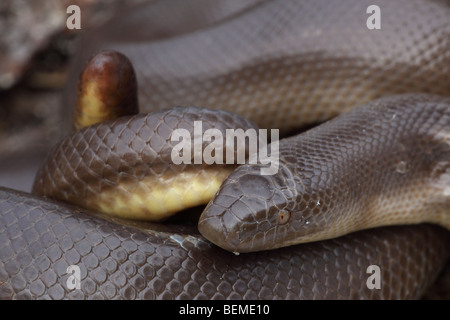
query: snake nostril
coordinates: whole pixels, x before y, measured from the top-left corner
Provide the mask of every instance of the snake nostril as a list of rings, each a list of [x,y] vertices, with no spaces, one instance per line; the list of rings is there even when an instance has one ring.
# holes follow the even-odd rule
[[[291,215],[289,211],[285,210],[280,210],[278,213],[278,224],[282,225],[286,224],[289,220]]]

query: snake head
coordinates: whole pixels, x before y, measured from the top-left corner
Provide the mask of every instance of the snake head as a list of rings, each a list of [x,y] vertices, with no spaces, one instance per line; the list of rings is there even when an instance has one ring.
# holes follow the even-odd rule
[[[247,164],[239,167],[223,182],[219,190],[207,206],[201,216],[198,227],[201,234],[213,243],[226,250],[237,253],[259,251],[278,248],[302,242],[311,235],[322,229],[323,220],[316,207],[322,204],[311,195],[311,190],[307,190],[309,195],[305,195],[305,186],[299,178],[300,175],[287,165],[281,165],[277,173],[273,175],[260,175],[260,166]]]

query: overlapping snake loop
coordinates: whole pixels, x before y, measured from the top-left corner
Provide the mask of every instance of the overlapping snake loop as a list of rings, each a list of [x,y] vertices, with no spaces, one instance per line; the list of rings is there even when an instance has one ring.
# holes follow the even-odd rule
[[[6,190],[0,191],[0,298],[111,298],[260,299],[419,298],[448,260],[450,217],[450,146],[449,26],[450,3],[446,1],[381,1],[382,30],[370,30],[365,27],[367,1],[342,1],[331,6],[323,1],[264,1],[203,7],[197,14],[205,17],[185,28],[180,27],[184,18],[167,27],[166,33],[128,34],[136,21],[158,30],[164,22],[163,12],[174,13],[171,3],[158,2],[141,8],[86,36],[79,59],[83,65],[89,55],[101,49],[115,49],[127,55],[135,66],[142,113],[95,124],[67,136],[52,151],[36,178],[35,193],[114,215],[109,217],[47,199]],[[176,166],[170,161],[171,135],[176,127],[192,131],[194,120],[203,120],[205,128],[278,128],[283,136],[304,124],[324,121],[340,114],[335,118],[301,134],[281,140],[279,151],[280,168],[275,175],[260,175],[261,165],[248,164],[231,169],[203,164]],[[207,203],[197,227],[124,220],[115,217],[125,212],[141,219],[195,205]],[[68,265],[82,266],[81,289],[72,291],[65,286]],[[369,266],[380,267],[381,288],[367,286]],[[122,67],[109,83],[123,89]],[[424,222],[441,225],[375,227]],[[85,92],[95,92],[98,88],[89,79]],[[128,36],[124,39],[112,30],[116,27]],[[138,100],[125,94],[132,107]],[[146,19],[157,12],[161,19]],[[216,113],[211,108],[228,110]],[[68,96],[69,105],[76,103]],[[197,107],[173,108],[180,105]]]

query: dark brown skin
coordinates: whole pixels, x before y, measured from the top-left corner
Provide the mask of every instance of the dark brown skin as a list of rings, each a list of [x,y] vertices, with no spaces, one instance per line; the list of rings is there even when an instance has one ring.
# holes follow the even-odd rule
[[[197,233],[195,229],[187,226],[167,226],[128,222],[102,217],[77,208],[6,189],[0,189],[0,299],[240,299],[418,299],[436,276],[450,254],[450,234],[442,228],[431,225],[383,228],[363,232],[337,239],[275,250],[237,256],[212,245]],[[81,273],[81,290],[69,290],[66,283],[69,276],[65,271],[69,265],[79,265]],[[381,273],[381,289],[368,289],[366,283],[371,274],[366,272],[369,265],[379,265]]]
[[[296,137],[280,141],[280,172],[273,176],[259,176],[260,168],[246,165],[239,168],[228,178],[201,217],[199,229],[210,240],[228,250],[245,252],[269,249],[292,244],[286,242],[299,235],[304,236],[326,225],[337,221],[370,222],[370,218],[377,219],[372,213],[364,192],[369,189],[371,194],[383,197],[395,196],[385,202],[405,209],[386,216],[384,223],[409,223],[409,220],[398,220],[398,216],[423,215],[422,221],[441,222],[444,226],[447,220],[448,198],[439,198],[439,182],[445,181],[445,168],[430,166],[446,163],[450,149],[442,138],[449,121],[450,104],[448,98],[425,95],[404,95],[377,100]],[[423,275],[431,266],[434,277],[440,268],[431,265],[428,255],[436,249],[433,239],[412,236],[420,227],[403,228],[409,236],[405,237],[401,228],[372,230],[358,236],[353,234],[339,240],[303,245],[236,257],[229,256],[216,247],[201,246],[197,249],[178,242],[177,228],[168,227],[163,235],[157,232],[161,227],[148,224],[150,234],[158,234],[156,238],[148,239],[147,245],[154,245],[156,251],[165,249],[166,241],[175,241],[171,250],[182,250],[183,255],[174,252],[168,253],[169,268],[175,268],[166,274],[150,273],[149,283],[158,280],[160,294],[152,297],[217,298],[246,297],[270,299],[275,298],[347,299],[358,298],[416,298],[421,296],[430,279]],[[139,161],[159,152],[166,154],[168,150],[152,141],[151,128],[141,119],[152,119],[150,114],[125,118],[101,124],[79,131],[62,142],[49,157],[49,162],[40,172],[34,191],[81,204],[94,191],[119,182],[125,174],[137,182],[142,178],[131,176],[134,170],[144,173]],[[176,275],[182,266],[190,260],[195,267],[190,272],[206,272],[205,277],[195,279],[195,286],[210,288],[199,296],[185,288],[173,295],[172,289],[173,281],[180,281]],[[289,281],[271,293],[265,290],[254,292],[255,281],[263,283],[272,271],[258,271],[258,264],[275,266],[275,279],[286,273],[279,270],[284,264],[298,266],[287,271]],[[156,120],[156,123],[191,126],[201,109],[194,110],[177,108],[153,114],[157,119],[174,119],[177,112],[187,111],[177,121]],[[246,280],[225,294],[222,290],[228,280],[222,276],[227,264],[245,269]],[[385,286],[379,292],[367,289],[367,267],[374,264],[381,268]],[[431,213],[442,213],[442,221],[433,221],[430,212],[411,210],[408,205],[412,198],[416,207],[428,206],[427,201],[431,198]],[[119,247],[126,248],[137,236],[121,232]],[[263,238],[257,233],[265,230],[254,229],[253,224],[258,228],[277,226],[278,231]],[[410,159],[406,172],[395,164],[404,156]],[[105,142],[114,131],[123,133],[112,137],[114,141],[109,151]],[[94,238],[107,240],[122,225],[117,224],[112,232]],[[442,236],[438,233],[439,248],[446,243],[447,232],[443,232]],[[214,112],[205,110],[202,119],[215,119]],[[196,245],[206,241],[197,235],[189,240]],[[448,256],[447,249],[443,249],[439,262],[444,264]],[[104,174],[110,172],[112,167],[120,167],[121,171],[110,176]],[[381,202],[376,209],[389,214],[389,206],[383,207]],[[393,283],[392,277],[399,280],[404,274],[412,279]],[[128,293],[114,293],[113,297],[129,298]],[[93,228],[103,228],[99,221],[92,221]],[[365,172],[364,178],[351,174],[357,171]],[[164,171],[178,170],[178,166],[170,165]],[[311,195],[320,195],[320,207]],[[132,135],[138,137],[135,143],[127,143]],[[280,216],[279,211],[289,212],[288,216]],[[404,247],[409,240],[415,247]],[[217,275],[214,285],[207,284]],[[132,297],[141,298],[133,289]],[[196,266],[208,264],[205,270]],[[268,187],[262,180],[273,182]],[[341,234],[353,231],[344,228]],[[212,270],[207,261],[214,261]],[[406,253],[407,259],[397,257]],[[106,178],[93,181],[96,176]],[[65,219],[58,214],[54,219]],[[320,181],[321,177],[328,177],[326,181]],[[73,220],[84,219],[76,215]],[[357,153],[359,147],[366,151]],[[148,174],[155,170],[148,167]],[[91,172],[93,177],[82,174]],[[330,283],[337,276],[339,281]],[[291,189],[296,185],[303,188]]]
[[[280,141],[280,168],[276,174],[263,176],[259,173],[263,165],[244,165],[235,170],[222,184],[219,190],[200,217],[199,230],[206,238],[228,251],[237,252],[250,252],[277,248],[294,244],[333,238],[359,230],[385,225],[427,222],[436,223],[450,230],[450,197],[449,193],[450,145],[446,136],[450,127],[450,99],[438,96],[413,94],[394,96],[373,101],[301,134]]]
[[[121,15],[98,32],[86,33],[73,67],[75,76],[81,71],[87,59],[100,50],[108,49],[120,51],[135,64],[139,86],[138,91],[141,113],[183,105],[220,109],[235,112],[253,121],[261,128],[278,128],[281,134],[288,134],[300,126],[323,121],[382,96],[406,93],[428,93],[450,96],[449,71],[450,60],[448,19],[450,8],[449,0],[381,0],[376,3],[381,9],[381,30],[369,30],[365,24],[370,16],[365,10],[375,3],[371,0],[339,0],[332,4],[325,0],[307,0],[295,1],[273,0],[244,2],[247,8],[225,19],[217,18],[216,23],[207,24],[198,29],[174,28],[180,21],[177,17],[185,10],[192,10],[186,2],[181,1],[156,18],[146,20],[136,27],[136,16]],[[174,32],[164,37],[154,39],[159,28],[152,25],[161,20]],[[69,116],[76,95],[69,83],[65,114]],[[135,29],[151,30],[147,39],[134,39]],[[196,1],[200,13],[211,8],[209,1]],[[217,1],[219,6],[232,6],[240,1]],[[147,12],[139,11],[135,14],[155,14],[149,4]],[[211,11],[204,16],[213,17]],[[166,6],[175,4],[169,1]]]
[[[161,221],[180,210],[170,210],[176,201],[185,204],[183,208],[206,204],[217,190],[220,184],[237,165],[196,163],[195,153],[191,152],[188,164],[182,163],[175,165],[172,160],[172,150],[181,142],[170,138],[176,129],[182,129],[189,133],[191,146],[195,145],[194,126],[196,121],[201,122],[202,134],[209,129],[218,129],[222,135],[221,144],[226,145],[226,130],[232,128],[244,130],[258,130],[257,126],[250,121],[231,112],[192,107],[176,107],[152,113],[125,117],[91,126],[66,137],[51,152],[37,174],[33,188],[35,194],[78,205],[82,207],[123,217],[144,220]],[[135,205],[137,201],[132,198],[138,195],[147,204],[150,192],[159,192],[160,196],[150,205]],[[167,198],[175,183],[182,186]],[[210,191],[199,188],[199,184],[216,188]],[[247,143],[243,149],[246,158],[249,152]],[[176,181],[177,176],[190,175],[191,176]],[[203,140],[202,149],[211,143]],[[196,195],[205,193],[210,194],[208,198]],[[239,145],[235,144],[234,155]],[[160,210],[165,206],[168,210]],[[224,148],[223,159],[226,152]],[[122,203],[117,203],[118,198]]]
[[[92,32],[82,47],[87,53],[78,55],[82,65],[97,49],[112,48],[124,52],[138,65],[139,97],[144,112],[179,105],[193,105],[231,110],[248,117],[262,127],[279,128],[286,133],[300,125],[324,120],[379,97],[395,93],[411,92],[450,95],[448,83],[450,54],[447,46],[449,1],[379,1],[382,8],[382,30],[370,31],[365,28],[366,9],[372,1],[341,1],[333,6],[316,0],[290,2],[282,0],[252,3],[252,7],[191,29],[180,28],[164,35],[149,43],[134,42],[129,32],[136,29],[135,20],[120,16],[122,34],[110,32],[108,24],[100,33]],[[141,233],[122,225],[102,225],[99,220],[72,215],[81,209],[61,209],[42,201],[8,193],[3,194],[2,220],[17,234],[18,249],[8,245],[1,250],[0,281],[4,284],[1,293],[8,298],[17,298],[16,293],[33,298],[48,296],[56,299],[65,297],[68,289],[59,281],[65,270],[57,269],[56,283],[47,262],[62,261],[64,266],[73,263],[87,265],[95,280],[87,276],[80,298],[92,298],[96,296],[130,298],[180,297],[187,298],[317,298],[418,298],[434,278],[448,257],[448,233],[437,227],[398,227],[373,230],[329,241],[236,256],[219,249],[196,237],[180,238],[174,233],[155,236],[153,232]],[[381,290],[367,290],[367,264],[380,265],[384,285]],[[31,274],[42,274],[46,282],[24,279],[23,274],[29,274],[26,265],[37,251],[44,262],[32,260],[31,268],[44,269]],[[15,239],[11,232],[0,232],[4,244]],[[42,233],[44,239],[28,246],[27,241]],[[169,14],[161,17],[161,26],[167,17],[178,17],[169,9]],[[26,217],[29,210],[34,211],[35,221]],[[47,227],[61,223],[69,229]],[[106,276],[117,271],[117,278]],[[170,253],[164,242],[170,242]],[[51,232],[59,232],[54,239]],[[193,268],[186,274],[184,268]]]

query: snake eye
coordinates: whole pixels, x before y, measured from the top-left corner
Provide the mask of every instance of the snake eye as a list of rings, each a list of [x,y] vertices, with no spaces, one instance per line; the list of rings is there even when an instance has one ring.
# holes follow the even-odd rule
[[[289,221],[290,217],[290,212],[286,210],[280,210],[278,213],[278,223],[281,225],[285,224]]]

